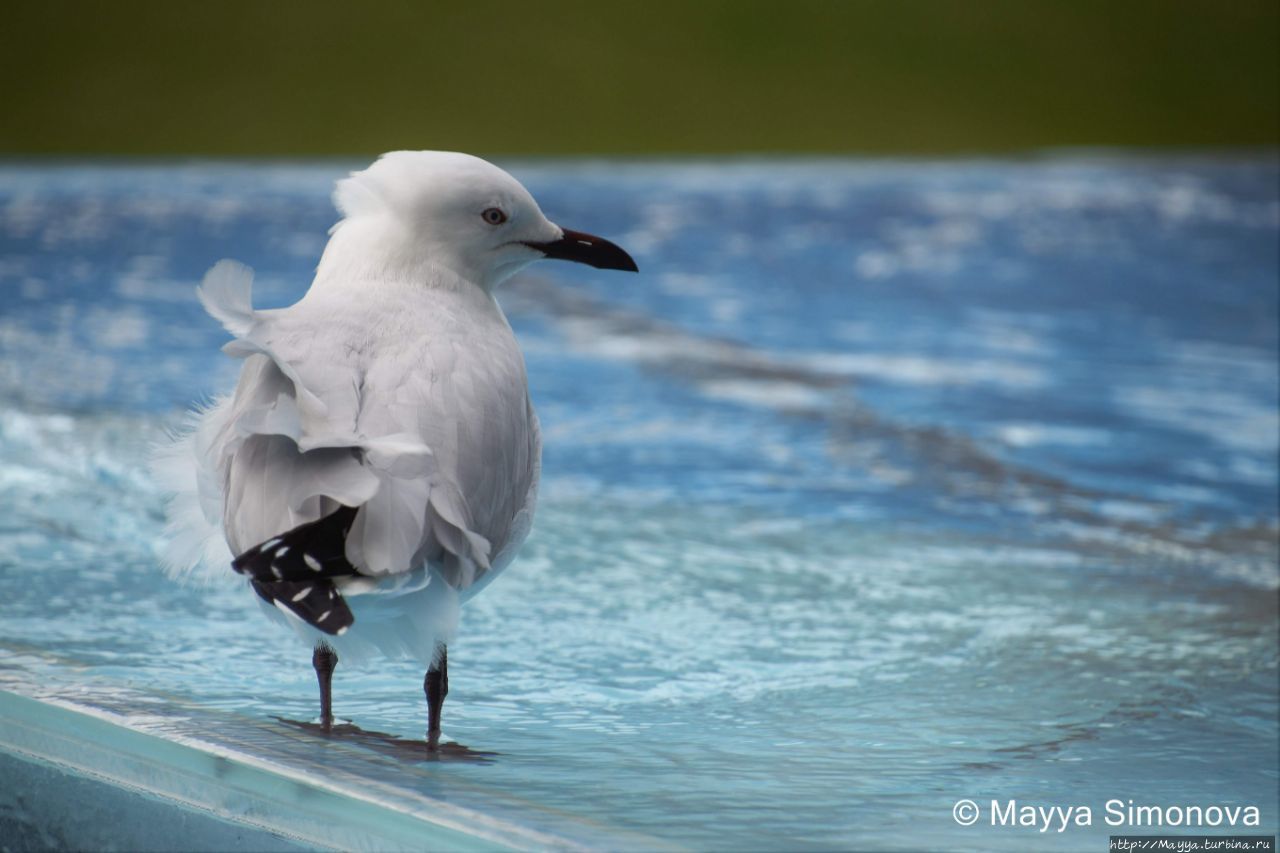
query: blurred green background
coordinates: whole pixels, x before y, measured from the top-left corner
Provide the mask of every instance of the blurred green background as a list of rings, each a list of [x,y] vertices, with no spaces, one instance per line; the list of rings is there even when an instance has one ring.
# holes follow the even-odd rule
[[[1268,146],[1280,143],[1280,4],[1273,0],[913,0],[875,2],[651,0],[644,2],[222,2],[46,2],[8,2],[0,38],[5,93],[0,154],[243,155],[347,155],[410,147],[511,154],[858,153],[923,154],[1012,151],[1057,146]]]

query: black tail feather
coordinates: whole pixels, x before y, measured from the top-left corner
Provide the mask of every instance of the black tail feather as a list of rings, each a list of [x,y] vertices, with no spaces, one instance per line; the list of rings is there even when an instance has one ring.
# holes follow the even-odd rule
[[[320,630],[330,634],[339,634],[355,622],[352,613],[334,585],[333,578],[357,575],[358,571],[345,557],[345,541],[358,509],[344,506],[337,511],[316,521],[301,525],[249,549],[234,559],[232,566],[235,571],[249,576],[256,593],[265,600],[285,608]]]
[[[232,568],[239,573],[249,575],[253,580],[266,583],[282,581],[313,581],[318,579],[354,575],[359,573],[345,556],[345,539],[355,518],[357,508],[345,507],[316,521],[301,525],[266,541],[247,550],[233,560]]]
[[[335,588],[331,580],[321,579],[309,581],[282,581],[270,582],[252,581],[252,586],[256,593],[267,602],[286,608],[312,626],[331,635],[342,634],[354,621],[354,617],[345,601]]]

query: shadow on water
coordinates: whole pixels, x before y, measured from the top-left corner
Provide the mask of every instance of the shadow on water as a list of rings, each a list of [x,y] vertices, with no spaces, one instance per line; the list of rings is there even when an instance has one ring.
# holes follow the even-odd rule
[[[463,762],[477,764],[493,764],[501,753],[475,750],[459,743],[451,742],[440,743],[437,750],[429,750],[424,740],[406,739],[387,733],[365,730],[354,724],[347,722],[334,725],[329,731],[325,731],[319,723],[293,720],[277,716],[275,720],[293,729],[321,739],[344,742],[367,748],[403,762]]]

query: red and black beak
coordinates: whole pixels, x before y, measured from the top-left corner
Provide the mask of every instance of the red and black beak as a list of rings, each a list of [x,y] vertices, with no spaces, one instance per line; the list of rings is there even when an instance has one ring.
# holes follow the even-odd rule
[[[528,242],[524,244],[544,253],[547,258],[567,260],[586,264],[599,269],[610,269],[634,272],[638,272],[638,267],[628,253],[615,244],[600,237],[581,232],[563,229],[563,237],[558,240],[544,243]]]

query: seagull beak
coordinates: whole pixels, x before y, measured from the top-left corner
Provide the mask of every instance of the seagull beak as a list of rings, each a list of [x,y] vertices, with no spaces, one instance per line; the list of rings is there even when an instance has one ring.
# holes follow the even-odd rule
[[[563,235],[561,239],[544,243],[526,242],[525,245],[542,252],[547,258],[567,260],[586,264],[599,269],[610,269],[634,272],[638,272],[638,267],[628,253],[614,243],[597,236],[563,228]]]

